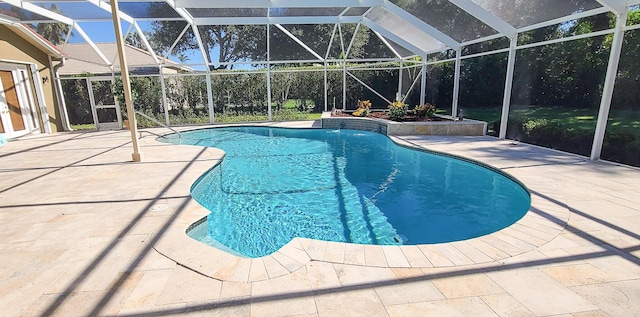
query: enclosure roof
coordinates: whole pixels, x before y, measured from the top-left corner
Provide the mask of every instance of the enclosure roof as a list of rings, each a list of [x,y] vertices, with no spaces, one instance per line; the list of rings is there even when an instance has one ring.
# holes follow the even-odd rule
[[[124,0],[118,2],[123,28],[132,45],[148,50],[156,63],[163,64],[162,56],[175,60],[187,51],[197,63],[219,66],[225,63],[225,40],[254,44],[256,50],[264,50],[264,54],[250,54],[232,61],[253,63],[294,60],[321,61],[343,58],[348,59],[353,37],[360,32],[367,32],[388,49],[390,58],[421,56],[449,49],[458,50],[463,46],[499,38],[513,39],[518,33],[594,15],[606,13],[623,14],[630,6],[639,4],[640,0],[360,0],[327,0],[319,1],[297,0]],[[27,24],[42,32],[52,29],[46,25],[67,24],[69,28],[56,29],[62,44],[88,43],[106,66],[114,64],[94,43],[103,41],[101,36],[113,32],[110,2],[103,0],[67,0],[51,1],[29,0],[0,0],[0,20]],[[328,26],[322,36],[310,36],[308,31],[303,31],[310,25]],[[285,54],[269,54],[277,49],[289,50],[293,45],[298,52],[294,57]],[[172,29],[161,37],[158,33],[159,28]],[[252,30],[254,34],[248,37],[242,30]],[[234,35],[215,41],[221,35]],[[241,30],[229,26],[246,26]],[[276,39],[275,43],[269,43],[270,39]]]
[[[68,52],[67,57],[69,59],[59,71],[59,75],[74,75],[84,73],[90,73],[94,75],[111,75],[113,71],[119,72],[120,64],[117,54],[117,47],[116,43],[96,43],[95,45],[113,65],[113,69],[106,66],[90,45],[86,43],[74,43],[66,46]],[[125,51],[130,72],[136,74],[157,74],[159,71],[157,64],[149,52],[126,44]],[[190,72],[190,69],[182,65],[169,61],[162,61],[165,70],[174,70],[174,72]]]

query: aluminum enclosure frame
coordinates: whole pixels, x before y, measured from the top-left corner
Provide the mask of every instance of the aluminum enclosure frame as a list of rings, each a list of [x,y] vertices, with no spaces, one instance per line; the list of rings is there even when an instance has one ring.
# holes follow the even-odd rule
[[[286,30],[285,24],[334,24],[329,49],[338,36],[345,53],[350,49],[343,39],[342,24],[351,23],[369,28],[393,53],[400,73],[404,62],[421,59],[420,101],[424,103],[427,78],[426,66],[434,63],[427,61],[428,55],[448,50],[456,52],[456,58],[437,62],[455,61],[455,69],[452,114],[456,115],[460,77],[460,62],[464,59],[505,52],[509,53],[502,108],[500,138],[505,138],[513,76],[515,52],[521,49],[612,33],[614,38],[607,69],[590,159],[595,160],[600,158],[622,44],[625,32],[638,29],[638,26],[626,26],[626,19],[629,8],[640,4],[640,0],[590,0],[592,9],[574,11],[565,15],[517,28],[500,18],[479,0],[447,0],[497,33],[492,35],[459,42],[434,25],[411,14],[393,1],[385,0],[329,0],[313,3],[300,0],[240,0],[232,1],[192,0],[121,0],[117,2],[134,4],[155,3],[165,4],[176,12],[176,16],[163,18],[137,17],[120,9],[118,13],[113,12],[109,0],[75,0],[74,3],[88,3],[107,13],[117,15],[119,20],[125,21],[131,25],[127,34],[135,30],[143,45],[156,63],[152,65],[161,69],[165,66],[170,54],[180,40],[189,30],[193,33],[204,62],[204,69],[209,85],[213,63],[209,59],[198,27],[202,25],[252,24],[266,25],[268,43],[270,26],[278,29],[318,60],[306,61],[280,61],[271,59],[270,44],[266,48],[267,61],[251,61],[264,64],[266,69],[268,87],[270,82],[272,66],[287,62],[309,62],[323,65],[325,76],[325,110],[327,106],[326,93],[326,74],[330,63],[341,63],[345,82],[350,67],[362,63],[386,63],[388,59],[366,60],[348,59],[347,53],[342,60],[328,59],[328,53],[315,51],[302,40]],[[516,45],[519,34],[544,27],[609,12],[616,16],[615,28],[589,34],[524,45]],[[88,43],[100,59],[111,69],[115,77],[116,71],[113,62],[109,60],[79,23],[83,22],[108,20],[104,18],[72,18],[62,13],[55,12],[39,5],[43,1],[31,0],[0,0],[0,4],[7,4],[40,17],[36,20],[19,20],[23,24],[59,22],[69,25],[74,33]],[[139,23],[157,20],[170,21],[185,21],[187,24],[164,56],[158,57]],[[253,17],[195,16],[191,10],[196,9],[245,9],[259,8],[266,9],[266,15]],[[461,49],[467,46],[502,37],[508,39],[510,47],[462,57]],[[281,16],[271,13],[283,8],[288,8],[312,12],[320,12],[324,9],[344,8],[339,15],[313,15]],[[391,41],[411,52],[412,56],[401,56],[390,43]],[[394,23],[384,23],[379,15],[393,17]],[[349,15],[351,8],[359,8],[364,12],[359,15]],[[407,28],[419,30],[419,34],[407,34],[401,31]],[[233,62],[224,65],[234,66],[248,64],[244,62]],[[211,87],[208,91],[209,108],[212,107]],[[45,3],[62,3],[71,1],[59,0]],[[398,94],[402,89],[402,84],[398,82]],[[268,97],[268,108],[271,109],[271,101]],[[212,110],[211,123],[215,122]],[[163,89],[163,100],[167,99]],[[411,86],[417,85],[417,78]],[[429,45],[424,45],[425,37]]]

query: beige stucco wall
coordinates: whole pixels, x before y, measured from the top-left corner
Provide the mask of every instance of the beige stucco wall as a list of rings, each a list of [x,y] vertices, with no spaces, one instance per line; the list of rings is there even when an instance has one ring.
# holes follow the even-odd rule
[[[41,78],[47,77],[49,80],[45,83],[40,82],[34,84],[40,84],[42,88],[45,105],[47,111],[52,132],[62,131],[62,124],[59,113],[59,106],[54,94],[53,79],[54,77],[48,59],[48,55],[38,48],[14,32],[8,27],[4,25],[0,25],[0,60],[7,61],[14,61],[26,64],[33,64],[37,65]],[[37,97],[35,102],[38,103]]]

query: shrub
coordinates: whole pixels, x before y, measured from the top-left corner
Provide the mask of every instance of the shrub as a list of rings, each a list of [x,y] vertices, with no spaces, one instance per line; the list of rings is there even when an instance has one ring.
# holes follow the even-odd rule
[[[371,102],[368,100],[358,100],[357,104],[358,106],[357,110],[353,113],[354,116],[363,117],[365,117],[369,115],[369,110],[371,107]]]
[[[404,102],[400,101],[396,101],[392,103],[388,106],[388,107],[390,111],[389,114],[391,120],[397,121],[401,121],[402,119],[406,114],[407,108],[408,108],[406,104]]]
[[[528,120],[519,118],[513,118],[509,120],[507,130],[507,138],[523,142],[583,155],[590,155],[591,148],[593,140],[593,131],[576,130],[567,128],[556,122],[550,122],[544,119],[532,119]],[[601,156],[602,159],[640,167],[640,138],[633,134],[624,132],[615,132],[607,131],[605,137]],[[498,136],[500,121],[494,121],[491,126],[494,133],[491,135]]]
[[[603,159],[630,165],[640,167],[640,138],[633,134],[625,132],[606,132],[601,156]]]
[[[564,139],[568,133],[567,129],[558,122],[545,119],[534,119],[532,120],[528,120],[523,123],[523,131],[528,142],[547,147],[554,148],[554,145],[558,144],[558,140]]]
[[[419,117],[433,117],[435,114],[436,110],[435,106],[434,106],[429,103],[425,103],[427,104],[420,105],[416,105],[414,109],[415,114]]]

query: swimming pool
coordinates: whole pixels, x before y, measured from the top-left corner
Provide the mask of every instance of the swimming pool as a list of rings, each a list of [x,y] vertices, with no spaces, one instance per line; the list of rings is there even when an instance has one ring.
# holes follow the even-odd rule
[[[166,137],[169,142],[220,148],[226,152],[225,159],[200,178],[191,188],[193,198],[210,211],[206,224],[207,232],[199,241],[245,257],[258,257],[271,254],[296,237],[352,243],[388,245],[437,243],[463,240],[491,233],[511,225],[523,216],[530,207],[530,196],[524,187],[501,172],[464,160],[399,146],[385,136],[376,133],[352,130],[294,129],[259,127],[229,127],[182,132],[180,138],[173,134]]]

